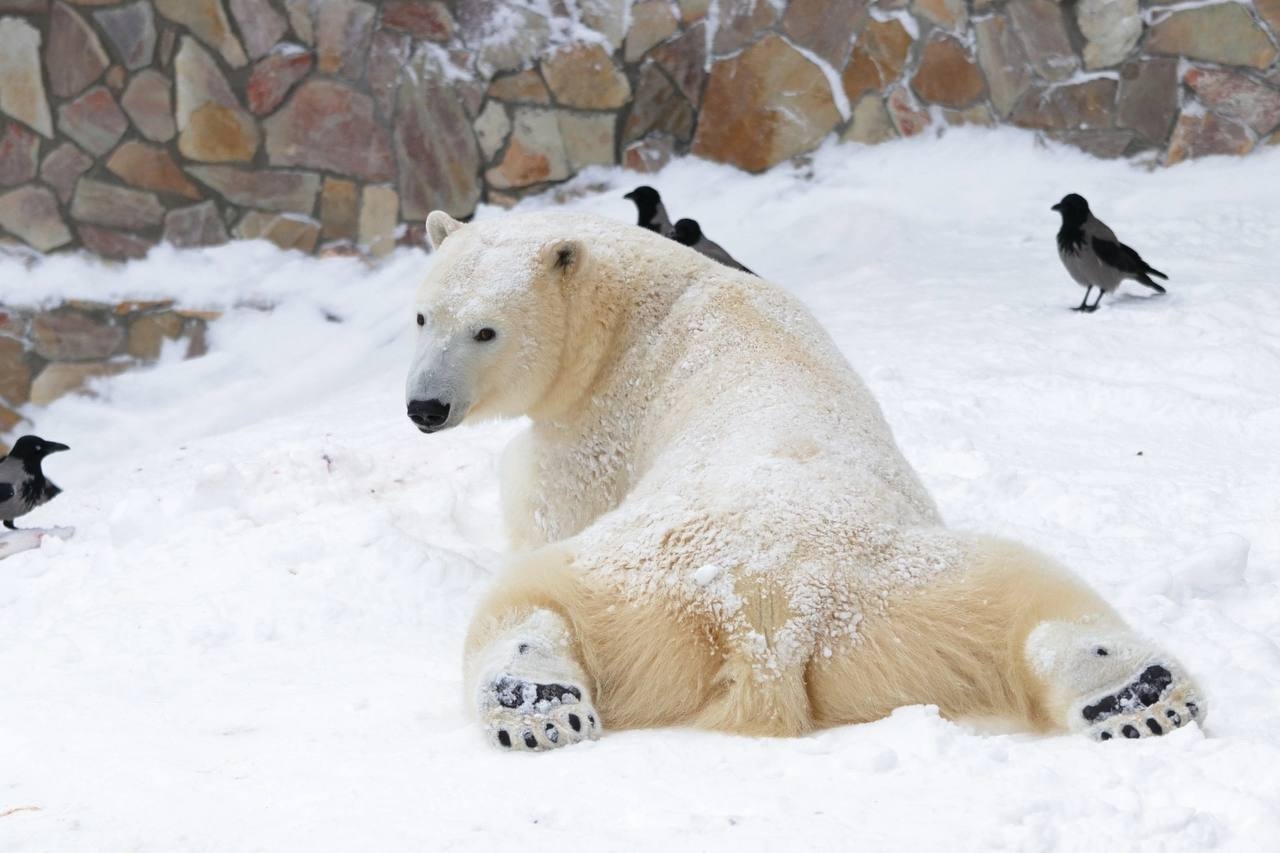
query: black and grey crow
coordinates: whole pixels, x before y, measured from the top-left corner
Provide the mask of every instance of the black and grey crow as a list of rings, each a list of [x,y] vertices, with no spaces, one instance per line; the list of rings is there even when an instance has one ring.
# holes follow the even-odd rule
[[[61,489],[46,478],[42,470],[42,461],[47,455],[70,449],[66,445],[45,440],[33,435],[27,435],[18,439],[8,455],[0,459],[0,519],[6,528],[16,529],[13,520],[26,514],[36,507],[45,503],[60,493]]]
[[[638,216],[638,225],[665,236],[670,236],[672,225],[658,192],[648,185],[638,187],[623,197],[634,201],[637,208]]]
[[[1062,225],[1057,235],[1059,255],[1068,272],[1077,283],[1087,288],[1084,299],[1076,310],[1090,312],[1096,310],[1103,295],[1114,291],[1124,279],[1132,279],[1163,294],[1166,289],[1151,279],[1151,274],[1166,280],[1167,275],[1151,267],[1130,247],[1120,242],[1108,226],[1091,214],[1088,203],[1082,196],[1072,193],[1050,208],[1061,213]],[[1088,297],[1095,286],[1101,291],[1091,306]]]
[[[726,266],[754,275],[755,273],[737,261],[721,246],[707,238],[703,233],[698,222],[694,220],[685,218],[678,221],[673,228],[670,236],[678,242],[693,249],[706,256]]]

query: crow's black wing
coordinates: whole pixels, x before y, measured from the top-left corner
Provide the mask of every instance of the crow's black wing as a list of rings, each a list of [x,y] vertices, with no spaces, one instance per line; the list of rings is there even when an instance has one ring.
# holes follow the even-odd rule
[[[1120,242],[1107,240],[1094,235],[1091,244],[1098,258],[1106,264],[1127,274],[1138,276],[1150,273],[1166,279],[1166,275],[1148,265],[1135,250]]]
[[[8,500],[14,496],[15,492],[13,486],[8,483],[0,483],[0,503]]]

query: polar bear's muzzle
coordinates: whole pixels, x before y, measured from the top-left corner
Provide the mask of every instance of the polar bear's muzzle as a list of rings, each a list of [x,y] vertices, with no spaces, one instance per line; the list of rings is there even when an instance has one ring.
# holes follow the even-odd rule
[[[451,407],[450,403],[435,398],[427,400],[412,400],[407,403],[407,415],[419,430],[425,433],[431,433],[446,428],[449,418]]]

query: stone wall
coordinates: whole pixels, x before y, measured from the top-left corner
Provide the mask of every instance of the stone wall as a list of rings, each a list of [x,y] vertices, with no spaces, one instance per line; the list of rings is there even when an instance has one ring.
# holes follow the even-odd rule
[[[643,172],[685,152],[757,171],[817,147],[829,134],[868,145],[960,124],[1014,124],[1106,156],[1144,155],[1166,164],[1213,153],[1241,154],[1275,139],[1280,117],[1280,0],[1172,5],[1134,0],[381,0],[0,0],[0,240],[42,252],[81,247],[111,258],[137,257],[161,239],[179,246],[206,246],[237,237],[264,237],[286,247],[383,254],[398,241],[417,241],[425,213],[438,206],[464,218],[483,200],[505,205],[593,165],[622,163]]]
[[[207,324],[218,316],[217,312],[179,309],[170,301],[132,302],[108,304],[85,301],[74,301],[46,310],[0,307],[0,434],[29,426],[18,410],[28,403],[41,407],[68,393],[84,391],[93,379],[116,375],[132,367],[151,363],[159,359],[166,342],[173,342],[187,359],[205,354]],[[1,442],[0,452],[8,452]]]

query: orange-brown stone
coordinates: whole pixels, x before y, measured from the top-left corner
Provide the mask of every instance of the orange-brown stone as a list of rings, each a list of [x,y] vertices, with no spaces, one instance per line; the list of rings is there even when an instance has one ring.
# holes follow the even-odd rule
[[[711,72],[692,149],[696,155],[732,164],[749,171],[762,171],[790,157],[812,150],[841,121],[823,71],[775,34],[755,44],[738,55],[716,63]]]
[[[956,108],[971,104],[983,95],[986,89],[984,79],[977,65],[968,55],[962,44],[954,38],[944,36],[930,41],[924,48],[917,71],[912,80],[912,87],[918,96],[926,101]]]
[[[127,183],[140,188],[177,195],[196,200],[202,198],[196,186],[189,181],[165,148],[131,140],[118,147],[107,162],[107,168]]]
[[[851,103],[858,101],[866,93],[883,89],[888,84],[900,79],[913,39],[901,22],[896,19],[884,22],[872,21],[856,41],[849,63],[842,76],[843,87]]]

